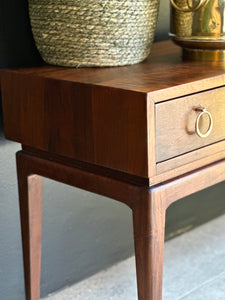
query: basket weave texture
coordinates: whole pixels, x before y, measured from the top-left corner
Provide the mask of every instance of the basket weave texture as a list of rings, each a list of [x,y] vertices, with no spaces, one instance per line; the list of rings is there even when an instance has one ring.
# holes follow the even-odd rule
[[[149,54],[154,35],[158,14],[159,0],[29,0],[29,11],[32,29],[36,45],[44,61],[51,64],[71,67],[100,66],[116,66],[134,64],[143,61]]]

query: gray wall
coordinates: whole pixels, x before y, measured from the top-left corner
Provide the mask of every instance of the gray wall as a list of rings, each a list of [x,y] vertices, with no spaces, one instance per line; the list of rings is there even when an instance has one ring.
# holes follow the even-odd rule
[[[128,207],[115,201],[86,192],[45,179],[44,184],[43,223],[43,246],[41,292],[42,296],[82,279],[133,254],[132,222],[131,213]],[[4,140],[2,126],[0,121],[0,264],[0,300],[24,300],[23,271],[18,200],[16,183],[15,152],[20,149],[20,145]],[[10,67],[18,65],[34,65],[40,63],[41,59],[34,47],[30,31],[25,0],[1,0],[0,7],[0,67]],[[225,205],[223,198],[225,191],[225,184],[218,185],[182,200],[173,205],[168,211],[167,218],[167,237],[171,237],[189,229],[225,212]],[[169,26],[169,0],[161,1],[160,17],[156,39],[166,39]]]

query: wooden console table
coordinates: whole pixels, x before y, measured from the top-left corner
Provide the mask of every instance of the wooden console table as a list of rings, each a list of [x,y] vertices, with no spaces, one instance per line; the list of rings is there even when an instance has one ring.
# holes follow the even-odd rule
[[[133,210],[133,217],[138,293],[138,300],[160,300],[162,296],[163,261],[165,214],[167,207],[176,200],[225,180],[225,63],[203,62],[182,62],[179,48],[168,41],[155,44],[149,59],[138,65],[115,68],[72,69],[50,66],[9,70],[5,71],[2,76],[2,90],[5,133],[7,138],[22,144],[22,151],[17,153],[17,163],[25,274],[26,300],[39,300],[41,257],[42,177],[46,177],[123,202]]]

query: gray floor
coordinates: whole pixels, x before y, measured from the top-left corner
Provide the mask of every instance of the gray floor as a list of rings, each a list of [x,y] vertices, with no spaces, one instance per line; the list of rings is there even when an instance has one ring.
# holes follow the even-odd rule
[[[164,275],[163,300],[225,300],[225,215],[174,239],[166,242],[164,260]],[[83,281],[46,298],[46,300],[137,300],[134,256],[124,261]]]

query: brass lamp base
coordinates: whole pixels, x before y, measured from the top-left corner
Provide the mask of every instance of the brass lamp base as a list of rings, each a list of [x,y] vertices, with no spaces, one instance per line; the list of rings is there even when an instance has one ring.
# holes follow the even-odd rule
[[[198,61],[225,61],[225,50],[205,50],[199,49],[183,48],[183,59],[187,60]]]

